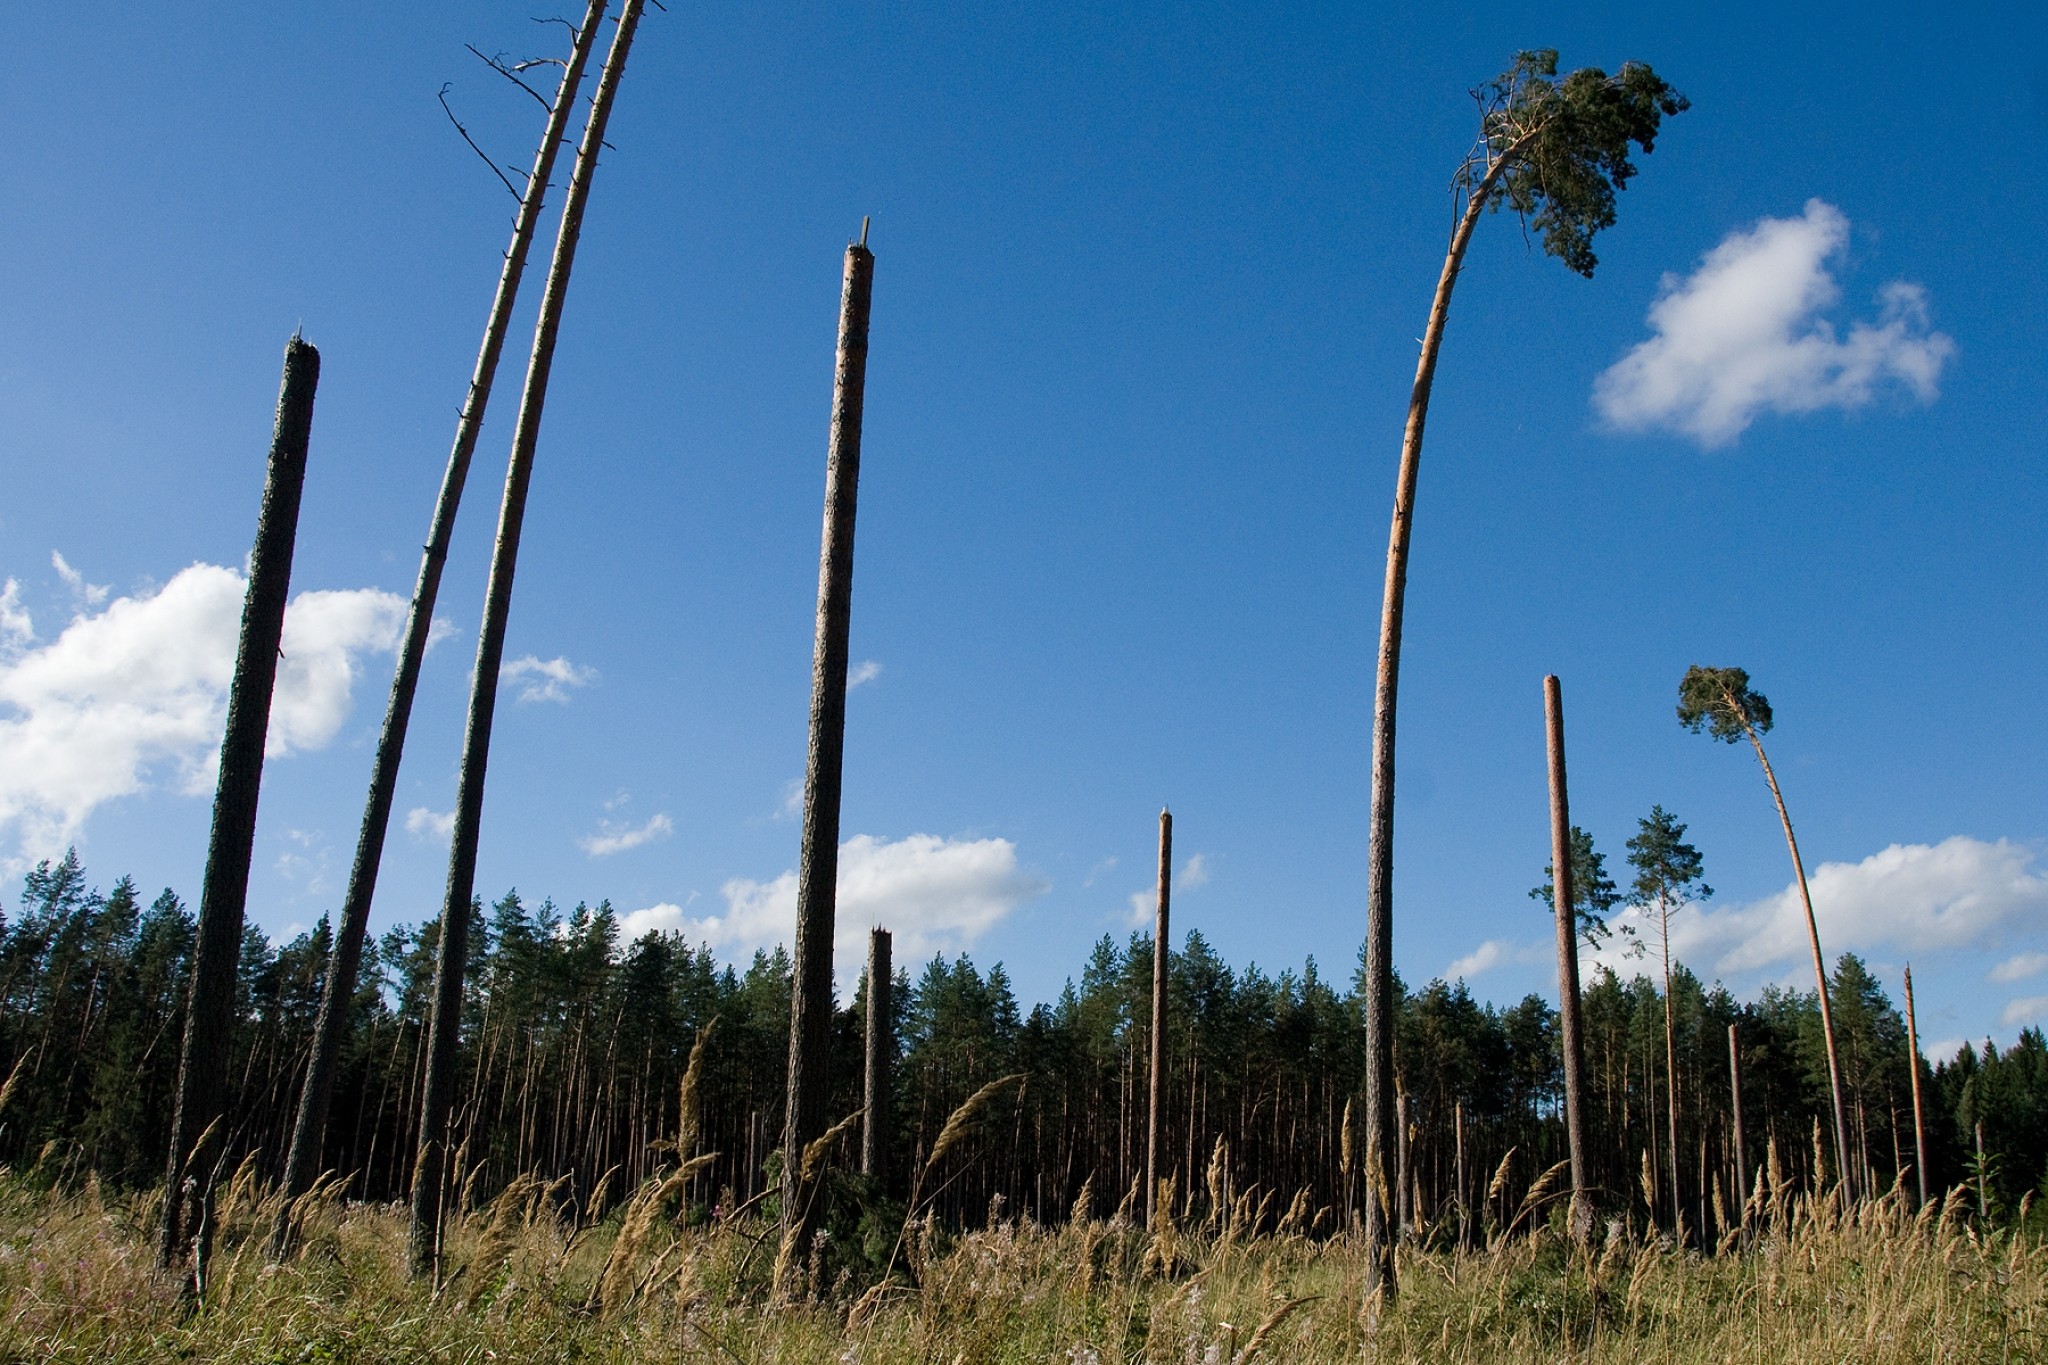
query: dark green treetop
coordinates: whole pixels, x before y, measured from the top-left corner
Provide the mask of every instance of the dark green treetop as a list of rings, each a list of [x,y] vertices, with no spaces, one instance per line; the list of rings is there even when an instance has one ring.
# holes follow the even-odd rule
[[[1490,189],[1488,208],[1510,207],[1541,237],[1546,251],[1583,276],[1591,277],[1598,262],[1591,245],[1595,233],[1615,223],[1615,195],[1637,171],[1630,157],[1632,143],[1649,155],[1663,118],[1688,109],[1688,100],[1643,63],[1627,62],[1615,76],[1595,67],[1582,68],[1558,79],[1556,49],[1522,50],[1507,70],[1472,92],[1482,111],[1481,138],[1460,170],[1456,188],[1468,192],[1502,159],[1511,163]]]
[[[1661,898],[1672,906],[1713,896],[1713,889],[1702,882],[1703,859],[1698,849],[1683,840],[1687,827],[1659,805],[1639,821],[1639,833],[1627,841],[1628,861],[1637,874],[1633,883],[1633,903],[1647,905]]]
[[[1749,688],[1749,675],[1742,668],[1712,668],[1692,664],[1680,682],[1677,715],[1679,723],[1696,734],[1704,730],[1714,738],[1731,744],[1744,737],[1747,729],[1753,729],[1758,735],[1771,730],[1773,710],[1765,697]]]
[[[1615,882],[1605,873],[1605,855],[1597,851],[1588,832],[1574,824],[1570,831],[1573,903],[1577,932],[1589,948],[1598,946],[1611,933],[1606,917],[1622,899]],[[1541,901],[1552,914],[1556,913],[1554,864],[1545,862],[1543,883],[1529,891],[1530,898]]]

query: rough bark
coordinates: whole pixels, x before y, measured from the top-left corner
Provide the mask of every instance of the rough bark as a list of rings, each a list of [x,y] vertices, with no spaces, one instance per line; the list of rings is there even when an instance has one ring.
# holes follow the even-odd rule
[[[224,1074],[234,1022],[234,1001],[265,747],[280,648],[320,363],[317,350],[295,334],[285,348],[283,374],[228,706],[192,962],[157,1255],[163,1269],[181,1268],[191,1257],[189,1292],[204,1292],[212,1188],[224,1147]]]
[[[1833,1025],[1829,983],[1803,863],[1782,794],[1760,738],[1739,698],[1725,692],[1727,703],[1740,720],[1758,758],[1779,815],[1788,846],[1804,910],[1816,983],[1828,1066],[1837,1161],[1837,1175],[1853,1201],[1858,1190],[1850,1157],[1845,1100],[1836,1036]]]
[[[894,1040],[891,1027],[893,1016],[892,938],[888,930],[878,927],[871,929],[868,955],[864,1061],[864,1120],[861,1170],[886,1188],[890,1173],[888,1140],[891,1129],[890,1105],[893,1089]]]
[[[437,953],[418,1144],[413,1183],[408,1255],[415,1276],[438,1271],[448,1117],[452,1102],[468,929],[490,738],[524,512],[555,349],[583,219],[607,124],[645,0],[625,0],[576,156],[544,292],[512,444],[473,676]]]
[[[1154,1226],[1159,1175],[1157,1157],[1162,1110],[1165,1057],[1166,998],[1168,971],[1172,818],[1169,810],[1162,808],[1159,821],[1158,866],[1153,961],[1146,1168],[1146,1226]]]
[[[1746,1239],[1749,1186],[1745,1145],[1741,1090],[1739,1026],[1731,1022],[1728,1028],[1733,1153],[1735,1162],[1736,1196],[1739,1224]]]
[[[793,972],[782,1188],[782,1241],[773,1276],[778,1294],[791,1295],[815,1228],[813,1184],[801,1167],[804,1148],[824,1132],[827,1120],[832,992],[832,963],[855,527],[874,256],[866,248],[864,241],[847,246],[844,262],[821,547]]]
[[[1454,287],[1475,226],[1499,177],[1525,149],[1526,140],[1510,148],[1490,168],[1473,191],[1453,233],[1435,292],[1418,362],[1404,433],[1386,562],[1375,690],[1367,876],[1365,1003],[1366,1092],[1365,1121],[1367,1296],[1392,1300],[1398,1287],[1383,1195],[1394,1162],[1392,970],[1392,895],[1396,712],[1406,576],[1422,441],[1433,380]]]
[[[1919,1202],[1924,1206],[1929,1197],[1924,1117],[1920,1074],[1921,1062],[1917,1044],[1917,1027],[1910,965],[1904,969],[1904,998],[1909,1047],[1908,1052],[1915,1134],[1915,1165]]]
[[[1557,944],[1566,1123],[1572,1186],[1569,1225],[1572,1237],[1583,1246],[1589,1244],[1594,1222],[1583,1116],[1583,1039],[1575,905],[1572,871],[1561,691],[1558,679],[1553,674],[1544,679],[1551,818],[1553,886]]]
[[[431,522],[393,678],[337,933],[325,980],[282,1185],[283,1198],[273,1233],[271,1257],[280,1260],[288,1253],[294,1233],[294,1201],[307,1192],[319,1171],[338,1059],[347,1028],[406,735],[454,524],[544,198],[608,0],[590,0],[582,27],[578,29],[521,201]]]

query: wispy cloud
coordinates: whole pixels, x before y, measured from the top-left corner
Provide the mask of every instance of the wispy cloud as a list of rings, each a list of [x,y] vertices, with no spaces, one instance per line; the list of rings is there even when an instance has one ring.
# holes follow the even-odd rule
[[[69,564],[61,553],[53,550],[51,556],[52,566],[73,593],[81,605],[87,608],[97,607],[107,600],[110,590],[109,586],[89,584],[83,575]]]
[[[1837,208],[1813,198],[1800,218],[1762,219],[1752,228],[1734,232],[1708,253],[1695,273],[1682,279],[1668,275],[1647,319],[1653,334],[1598,378],[1593,399],[1600,413],[1619,429],[1671,429],[1711,448],[1732,443],[1762,413],[1794,414],[1865,406],[1885,385],[1896,384],[1922,404],[1935,399],[1939,376],[1956,349],[1950,337],[1929,329],[1926,291],[1902,280],[1883,286],[1877,322],[1855,321],[1843,337],[1822,313],[1837,302],[1841,291],[1828,265],[1848,244],[1850,224]]]
[[[416,838],[431,839],[445,843],[451,839],[455,812],[437,812],[422,806],[410,809],[405,818],[405,829]]]
[[[1443,976],[1446,981],[1454,982],[1475,977],[1511,959],[1514,953],[1514,945],[1503,939],[1488,939],[1472,952],[1453,961],[1444,969]]]
[[[1179,872],[1175,880],[1175,888],[1179,890],[1195,890],[1207,885],[1211,878],[1204,854],[1199,852],[1188,859]]]
[[[935,952],[967,949],[1023,902],[1049,889],[1047,881],[1019,866],[1014,845],[1006,839],[950,839],[918,833],[896,841],[861,834],[841,844],[838,863],[835,959],[843,966],[860,962],[870,926],[890,928],[899,961],[913,961]],[[651,930],[676,933],[733,957],[793,939],[798,875],[792,869],[767,882],[737,877],[723,886],[724,913],[692,918],[684,907],[666,902],[629,913],[621,922],[621,940],[629,942]]]
[[[75,837],[93,811],[106,802],[165,786],[189,794],[204,794],[213,785],[246,584],[241,574],[224,567],[195,563],[153,592],[119,597],[76,617],[55,640],[35,647],[17,591],[0,592],[0,629],[16,646],[0,659],[0,831],[11,831],[26,857],[49,856]],[[393,649],[407,602],[393,593],[361,589],[300,593],[288,607],[266,748],[269,757],[322,748],[333,739],[348,714],[362,655]]]
[[[849,670],[847,688],[849,692],[862,685],[872,681],[879,677],[883,671],[882,664],[873,660],[866,660],[853,665]]]
[[[2001,1026],[2008,1029],[2028,1027],[2048,1022],[2048,996],[2036,996],[2013,999],[2005,1006],[2000,1017]]]
[[[637,848],[655,840],[665,838],[673,833],[673,823],[666,813],[657,813],[640,827],[620,828],[609,821],[603,821],[599,832],[582,837],[577,841],[578,847],[593,858],[609,856]]]
[[[562,655],[548,660],[528,655],[501,665],[500,683],[518,685],[516,700],[521,703],[546,702],[567,704],[571,690],[589,686],[600,676],[595,668],[575,664]]]
[[[10,576],[0,584],[0,653],[12,653],[35,639],[32,616],[21,604],[19,582]]]
[[[1988,980],[2001,983],[2010,983],[2038,975],[2048,970],[2048,953],[2038,952],[2025,952],[2007,959],[1997,964],[1988,974]]]

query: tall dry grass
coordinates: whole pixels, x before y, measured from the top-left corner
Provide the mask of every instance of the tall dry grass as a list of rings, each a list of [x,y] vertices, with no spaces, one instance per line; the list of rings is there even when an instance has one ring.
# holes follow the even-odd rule
[[[392,1361],[397,1360],[892,1362],[1234,1363],[1332,1360],[1492,1362],[1569,1359],[1635,1365],[1777,1362],[2021,1361],[2048,1357],[2048,1257],[2034,1236],[1974,1229],[1967,1198],[1911,1211],[1901,1191],[1856,1209],[1760,1180],[1750,1211],[1754,1241],[1742,1252],[1731,1228],[1718,1255],[1643,1239],[1616,1225],[1588,1256],[1573,1251],[1557,1230],[1561,1211],[1472,1252],[1402,1250],[1401,1300],[1368,1323],[1362,1315],[1363,1250],[1347,1236],[1312,1240],[1318,1215],[1259,1190],[1240,1191],[1223,1217],[1176,1222],[1173,1266],[1162,1274],[1157,1229],[1085,1216],[1054,1230],[1011,1220],[959,1237],[918,1221],[916,1283],[771,1308],[760,1240],[773,1234],[767,1220],[690,1227],[678,1220],[672,1171],[591,1225],[547,1183],[526,1179],[458,1219],[449,1236],[450,1276],[438,1290],[406,1277],[404,1209],[339,1203],[330,1192],[307,1203],[299,1252],[276,1269],[265,1265],[264,1238],[276,1208],[248,1188],[226,1202],[208,1298],[193,1309],[151,1264],[151,1198],[51,1189],[31,1174],[0,1173],[0,1361]]]

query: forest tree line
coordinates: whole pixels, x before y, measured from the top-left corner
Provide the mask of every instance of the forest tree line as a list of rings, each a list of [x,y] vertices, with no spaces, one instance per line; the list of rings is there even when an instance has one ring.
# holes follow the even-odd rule
[[[698,1035],[712,1028],[698,1089],[700,1149],[720,1155],[697,1179],[692,1200],[704,1216],[722,1215],[774,1190],[786,1089],[791,966],[780,948],[735,966],[668,934],[624,941],[612,907],[529,905],[515,892],[472,907],[452,1151],[464,1199],[485,1200],[521,1172],[558,1180],[579,1212],[595,1216],[660,1168],[678,1124],[678,1083]],[[1102,937],[1055,1001],[1024,1008],[1000,963],[983,972],[965,954],[896,973],[891,1157],[879,1193],[900,1197],[958,1105],[991,1079],[1024,1076],[984,1110],[977,1136],[929,1174],[932,1208],[957,1225],[1010,1215],[1057,1223],[1084,1198],[1098,1217],[1142,1202],[1153,961],[1149,934]],[[94,890],[75,852],[28,873],[18,903],[0,919],[0,1161],[140,1188],[162,1180],[195,919],[169,889],[145,904],[130,878]],[[1338,1231],[1363,1204],[1359,1103],[1365,1063],[1361,968],[1339,982],[1319,970],[1233,970],[1193,931],[1169,957],[1160,1169],[1192,1216],[1241,1198],[1307,1230]],[[1808,1184],[1830,1112],[1827,1069],[1815,995],[1771,986],[1749,1003],[1677,966],[1671,981],[1679,1063],[1678,1191],[1668,1190],[1664,999],[1651,977],[1595,969],[1583,993],[1594,1185],[1604,1214],[1662,1226],[1675,1203],[1693,1230],[1712,1233],[1739,1208],[1730,1100],[1729,1025],[1740,1037],[1745,1169]],[[1441,980],[1396,991],[1396,1079],[1403,1126],[1393,1200],[1407,1235],[1440,1241],[1506,1224],[1523,1189],[1563,1157],[1557,1013],[1540,995],[1497,1007]],[[402,1200],[410,1184],[438,924],[393,929],[366,946],[322,1163],[355,1199]],[[2031,1028],[2003,1053],[1988,1041],[1923,1070],[1930,1190],[1964,1185],[1998,1217],[2048,1178],[2048,1040]],[[281,945],[244,930],[230,1065],[231,1126],[218,1161],[276,1179],[286,1149],[332,939],[327,921]],[[1830,975],[1861,1187],[1881,1191],[1911,1167],[1915,1151],[1905,1021],[1863,962],[1845,953]],[[833,1116],[860,1112],[865,983],[834,1013]]]

